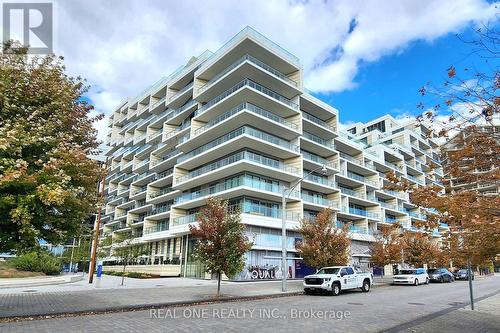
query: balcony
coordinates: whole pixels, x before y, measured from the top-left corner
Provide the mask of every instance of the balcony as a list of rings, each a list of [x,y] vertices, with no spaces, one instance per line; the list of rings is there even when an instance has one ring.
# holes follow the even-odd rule
[[[338,170],[338,163],[335,161],[330,161],[318,155],[302,150],[301,151],[301,155],[302,153],[304,159],[308,161],[314,162],[317,165],[325,166],[328,168]],[[315,166],[309,166],[312,170]]]
[[[362,216],[372,219],[379,219],[379,214],[377,213],[368,212],[368,211],[361,209],[350,207],[342,206],[341,212],[351,214]]]
[[[312,191],[324,194],[329,194],[337,191],[335,187],[335,183],[328,180],[328,177],[324,177],[312,174],[304,176],[304,182],[302,182],[302,188],[312,190]],[[308,172],[307,169],[304,173]]]
[[[304,111],[303,110],[302,115],[304,120],[303,123],[303,127],[304,131],[315,133],[323,137],[330,139],[336,137],[336,126],[331,125],[319,118]]]
[[[298,129],[298,125],[290,122],[281,117],[274,114],[264,109],[250,103],[245,102],[235,107],[229,111],[222,114],[218,116],[211,120],[203,126],[195,130],[194,134],[198,135],[202,133],[216,125],[222,122],[243,110],[247,110],[278,123],[286,126],[295,131],[299,130]]]
[[[194,110],[194,107],[198,105],[198,101],[196,100],[190,100],[190,101],[171,112],[166,116],[166,123],[172,125],[180,125],[185,118]]]
[[[387,216],[384,218],[384,222],[392,224],[395,223],[399,222],[398,221],[396,218],[388,217]]]
[[[300,177],[300,170],[295,167],[289,166],[278,160],[269,158],[265,156],[249,151],[242,151],[229,156],[188,172],[187,174],[176,178],[176,186],[180,189],[186,189],[193,186],[202,185],[197,183],[182,184],[192,179],[210,173],[214,173],[209,176],[202,177],[199,181],[205,183],[229,176],[229,175],[250,169],[255,172],[262,173],[277,179],[281,179],[287,181],[291,181],[299,177]],[[234,167],[229,170],[225,167],[239,162],[241,161],[245,161],[276,169],[276,172],[268,169],[253,168],[249,166]],[[290,175],[283,175],[280,171],[288,173]]]
[[[169,152],[160,158],[156,160],[151,161],[150,166],[150,170],[152,171],[156,171],[162,167],[165,167],[166,163],[164,166],[162,163],[170,160],[173,160],[173,158],[181,153],[179,150],[175,149],[170,151]],[[161,164],[162,164],[162,166],[158,166]]]
[[[245,200],[236,204],[230,205],[227,209],[232,213],[238,211],[243,214],[247,214],[251,215],[262,216],[277,219],[282,219],[282,208],[270,207],[264,204],[256,204],[249,201]],[[298,222],[300,219],[300,214],[294,212],[286,211],[286,220],[291,221]]]
[[[266,192],[268,193],[260,193],[259,198],[271,200],[275,200],[282,195],[284,184],[277,182],[271,182],[265,181],[262,177],[249,174],[244,174],[230,178],[196,191],[183,193],[177,200],[176,205],[182,206],[181,209],[188,209],[196,207],[196,203],[183,204],[192,201],[202,199],[208,196],[212,196],[234,189],[241,188],[241,195],[252,194],[252,192],[248,192],[245,188]],[[300,193],[294,190],[289,197],[297,199],[300,197]],[[236,195],[226,195],[221,199],[227,199],[230,197],[234,197]]]
[[[197,220],[197,213],[193,213],[195,214],[191,214],[184,216],[177,217],[172,220],[172,227],[183,225],[196,222]]]
[[[205,117],[204,114],[210,109],[221,103],[221,107],[218,109],[224,109],[222,102],[230,96],[243,89],[247,88],[257,93],[256,95],[265,96],[264,100],[255,95],[249,95],[245,97],[246,101],[250,102],[253,104],[259,104],[262,108],[271,109],[284,113],[286,117],[297,113],[299,109],[298,105],[287,98],[249,79],[245,79],[224,92],[209,101],[197,110],[195,114],[197,120],[208,121],[216,115],[214,115]],[[219,111],[218,113],[224,113]]]
[[[338,186],[339,190],[340,188],[341,193],[354,197],[362,199],[366,199],[366,196],[364,192],[358,192],[344,187]]]
[[[210,142],[190,151],[179,157],[178,159],[179,167],[187,167],[185,161],[201,155],[210,150],[224,146],[225,149],[216,152],[213,150],[209,157],[205,156],[205,160],[217,158],[227,154],[236,149],[247,148],[251,148],[281,158],[289,158],[295,156],[300,152],[298,146],[278,137],[248,126],[243,126],[220,137]],[[228,142],[233,141],[241,136],[243,139],[230,145],[224,145]],[[197,163],[192,162],[187,165],[194,166],[204,163],[197,159]],[[252,139],[258,139],[259,141],[249,140],[243,140],[245,136]],[[264,146],[259,140],[270,144]]]
[[[147,227],[144,228],[144,235],[154,233],[165,231],[169,230],[169,221],[167,220],[168,221],[163,221],[153,226]]]
[[[183,105],[191,95],[193,86],[193,82],[191,82],[188,84],[180,90],[176,92],[169,98],[167,103],[167,107],[175,109]]]
[[[309,204],[318,205],[334,209],[338,209],[339,204],[338,201],[328,199],[320,196],[312,195],[306,193],[302,193],[301,195],[302,199],[304,202],[304,204]]]
[[[279,71],[261,61],[250,55],[246,54],[234,62],[216,75],[213,78],[198,89],[198,95],[202,95],[202,94],[216,83],[222,78],[239,66],[244,63],[247,62],[255,66],[260,67],[258,68],[267,72],[267,73],[276,77],[295,87],[299,86],[296,82],[290,79],[285,75]]]
[[[339,153],[340,157],[356,164],[363,166],[363,159],[361,158],[356,158],[345,153],[341,152]]]

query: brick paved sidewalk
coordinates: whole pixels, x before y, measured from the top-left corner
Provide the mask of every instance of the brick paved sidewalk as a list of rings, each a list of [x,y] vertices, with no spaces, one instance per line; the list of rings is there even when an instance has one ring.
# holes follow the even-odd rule
[[[438,313],[425,318],[418,319],[413,322],[407,323],[386,331],[386,332],[413,333],[438,332],[442,333],[453,332],[468,332],[495,333],[500,332],[500,293],[493,296],[482,300],[476,303],[475,311],[470,310],[470,305],[451,311],[446,312],[440,315]]]
[[[40,293],[33,290],[34,292],[0,294],[0,319],[19,316],[39,316],[69,313],[91,312],[101,312],[109,310],[128,309],[138,308],[155,305],[184,304],[210,301],[215,299],[216,285],[188,286],[176,287],[159,285],[153,288],[121,289],[96,289],[84,291],[68,291],[46,292]],[[277,282],[256,282],[252,283],[227,283],[221,287],[222,295],[221,299],[225,300],[246,297],[258,297],[270,295],[281,295],[281,284]],[[302,281],[290,281],[287,286],[290,294],[302,292]],[[36,289],[32,287],[26,289]]]

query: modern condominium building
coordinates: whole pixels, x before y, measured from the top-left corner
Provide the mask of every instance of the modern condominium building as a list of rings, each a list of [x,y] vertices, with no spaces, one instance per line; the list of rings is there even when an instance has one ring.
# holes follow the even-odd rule
[[[109,118],[108,176],[106,182],[107,201],[101,234],[132,232],[150,251],[133,269],[163,275],[202,276],[201,265],[194,262],[191,256],[195,241],[189,234],[189,225],[196,222],[196,214],[206,203],[207,198],[213,196],[228,200],[231,209],[239,208],[249,237],[255,242],[252,249],[246,256],[247,266],[235,279],[281,278],[281,216],[286,214],[288,257],[296,256],[295,243],[301,236],[295,231],[301,218],[313,217],[326,207],[335,210],[337,226],[348,225],[353,241],[351,247],[352,263],[365,266],[369,259],[369,246],[379,225],[399,221],[405,228],[414,229],[413,222],[425,218],[425,213],[409,203],[407,194],[383,189],[385,173],[390,169],[418,185],[433,182],[440,185],[441,170],[428,170],[427,162],[438,162],[435,153],[436,143],[426,135],[429,131],[423,126],[416,128],[413,123],[401,124],[388,115],[366,124],[357,124],[344,133],[338,131],[338,111],[305,91],[303,87],[303,72],[299,59],[247,26],[215,53],[205,52],[137,96],[120,104]],[[300,277],[304,269],[299,261],[289,260],[289,277]],[[290,195],[285,210],[281,203],[283,189],[291,187],[305,177]],[[433,236],[440,237],[437,229]]]

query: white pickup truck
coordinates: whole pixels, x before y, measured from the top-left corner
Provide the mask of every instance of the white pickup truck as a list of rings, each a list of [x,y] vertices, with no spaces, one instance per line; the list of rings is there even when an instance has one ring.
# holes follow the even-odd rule
[[[303,285],[305,294],[311,294],[316,291],[327,291],[336,296],[340,294],[341,290],[346,290],[359,288],[364,292],[368,292],[373,282],[373,275],[370,273],[364,273],[357,269],[350,266],[334,266],[332,267],[325,267],[320,269],[316,274],[305,276]]]

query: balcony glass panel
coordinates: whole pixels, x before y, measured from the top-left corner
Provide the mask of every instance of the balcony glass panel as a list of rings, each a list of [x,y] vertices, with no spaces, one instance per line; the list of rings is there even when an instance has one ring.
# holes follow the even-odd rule
[[[242,88],[247,86],[256,90],[266,95],[271,98],[276,100],[296,110],[300,109],[298,105],[289,99],[261,85],[249,79],[245,79],[231,88],[209,101],[196,111],[195,115],[199,115],[211,107],[232,94]]]
[[[210,149],[220,145],[237,137],[245,134],[265,141],[282,147],[297,152],[299,151],[299,147],[285,140],[270,134],[261,131],[248,126],[243,126],[220,137],[183,155],[179,157],[178,161],[181,162],[198,155]]]

